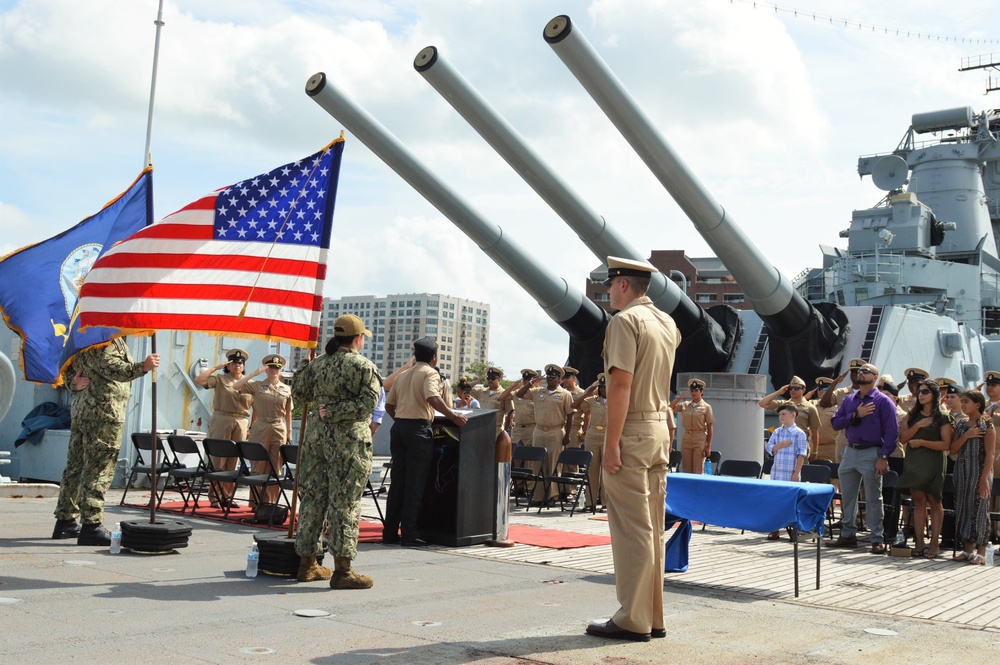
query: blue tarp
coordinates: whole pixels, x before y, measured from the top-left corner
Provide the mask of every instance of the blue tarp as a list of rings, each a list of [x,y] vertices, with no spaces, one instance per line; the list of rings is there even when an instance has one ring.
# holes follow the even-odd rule
[[[37,445],[46,429],[69,429],[71,421],[70,411],[52,402],[45,402],[38,405],[27,414],[22,421],[22,430],[15,440],[15,447],[19,446],[26,441]]]

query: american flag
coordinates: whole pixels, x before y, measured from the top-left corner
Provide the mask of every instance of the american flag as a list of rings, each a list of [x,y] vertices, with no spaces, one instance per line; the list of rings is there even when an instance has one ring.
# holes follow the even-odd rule
[[[131,334],[160,329],[187,330],[288,342],[300,346],[315,346],[318,337],[323,289],[343,142],[342,137],[313,155],[209,194],[134,234],[104,254],[92,267],[80,292],[80,321],[82,326],[110,326]]]

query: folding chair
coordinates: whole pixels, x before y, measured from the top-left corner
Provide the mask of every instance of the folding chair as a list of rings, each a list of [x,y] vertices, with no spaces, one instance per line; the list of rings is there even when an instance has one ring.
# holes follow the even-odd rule
[[[391,459],[388,461],[383,463],[382,466],[383,471],[380,483],[379,490],[381,494],[386,484],[390,477],[392,467],[392,463]]]
[[[512,451],[511,476],[511,493],[515,498],[515,508],[519,507],[519,501],[522,494],[527,496],[528,511],[530,509],[531,497],[533,496],[538,483],[542,482],[544,487],[544,476],[542,472],[547,454],[547,450],[540,446],[527,446],[523,445],[514,447]],[[539,463],[537,473],[529,463]],[[522,491],[515,491],[515,486],[520,486]],[[529,481],[532,489],[528,490]]]
[[[203,476],[203,482],[199,487],[192,508],[192,516],[198,507],[198,501],[207,485],[210,494],[214,493],[224,508],[224,518],[228,518],[236,490],[235,481],[240,473],[240,455],[238,445],[233,440],[206,438],[203,443],[208,470]],[[235,459],[237,468],[231,469],[215,469],[213,459]],[[227,494],[222,487],[222,483],[232,483],[232,490]]]
[[[562,471],[556,475],[544,477],[544,486],[542,496],[548,496],[548,492],[552,483],[557,484],[559,491],[561,512],[565,510],[565,502],[563,498],[566,486],[574,487],[575,491],[572,499],[570,515],[572,518],[581,496],[589,496],[592,514],[596,513],[596,508],[593,498],[593,493],[590,486],[588,470],[594,454],[590,451],[573,447],[566,447],[560,453],[556,462],[556,469]],[[566,468],[576,466],[576,471],[570,471]],[[539,514],[545,506],[544,502],[539,508]],[[589,491],[589,495],[584,495],[584,491]]]
[[[171,465],[166,457],[163,445],[158,436],[152,433],[132,433],[131,438],[137,454],[136,464],[132,467],[131,472],[119,505],[124,505],[128,492],[140,473],[150,478],[151,492],[155,497],[157,489],[154,485],[152,479],[154,470],[152,464],[152,452],[155,444],[157,455],[157,475],[166,474]],[[156,507],[161,503],[166,483],[156,499]]]
[[[804,464],[800,472],[800,482],[823,484],[829,484],[831,477],[831,471],[829,467],[825,465],[815,464]]]
[[[671,450],[669,457],[668,465],[671,472],[679,472],[682,468],[683,454],[681,450]]]
[[[708,459],[711,461],[712,465],[713,475],[720,475],[721,465],[721,453],[718,451],[712,451],[710,454]]]
[[[166,474],[173,479],[177,490],[184,502],[182,515],[185,511],[196,487],[204,485],[204,476],[209,470],[201,451],[194,439],[185,435],[168,435],[168,441],[173,458],[171,467]],[[186,463],[191,459],[191,455],[198,461],[194,467]]]
[[[263,501],[265,489],[273,486],[277,488],[286,508],[290,509],[290,505],[283,486],[281,477],[272,462],[267,448],[259,442],[241,441],[237,443],[241,461],[240,472],[235,481],[234,494],[237,487],[246,486],[250,488],[252,500],[257,504],[258,508],[267,505],[279,506],[278,502],[267,502]],[[252,468],[254,463],[265,464],[265,473],[255,473]],[[271,527],[276,511],[272,510],[267,523]]]
[[[291,490],[294,488],[295,476],[295,468],[298,462],[298,445],[290,444],[285,444],[280,446],[279,451],[281,456],[283,468],[281,476],[281,487],[286,490]]]
[[[773,467],[774,460],[773,457],[767,457],[762,464],[760,473],[758,478],[762,479],[765,475],[769,476]]]

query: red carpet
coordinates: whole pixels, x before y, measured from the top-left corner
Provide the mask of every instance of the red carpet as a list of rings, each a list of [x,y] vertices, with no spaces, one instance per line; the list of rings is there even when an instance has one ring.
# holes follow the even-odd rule
[[[548,529],[511,525],[508,531],[508,538],[517,543],[555,549],[566,549],[611,544],[611,538],[607,536],[585,534]]]

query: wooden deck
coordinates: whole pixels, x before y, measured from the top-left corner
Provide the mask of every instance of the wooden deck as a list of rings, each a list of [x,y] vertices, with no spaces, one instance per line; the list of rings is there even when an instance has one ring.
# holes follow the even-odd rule
[[[794,597],[794,562],[792,545],[783,531],[780,541],[768,541],[760,534],[709,526],[704,533],[696,528],[691,540],[688,572],[666,575],[665,588],[688,592],[707,590],[724,595],[737,595],[824,608],[952,623],[974,628],[1000,632],[1000,567],[987,568],[952,562],[950,550],[944,552],[946,558],[931,560],[870,555],[865,543],[855,551],[823,549],[821,562],[821,589],[815,590],[815,541],[800,543],[800,596]],[[471,547],[442,549],[455,555],[552,566],[609,575],[613,574],[611,545],[560,550],[518,544],[513,548]],[[604,535],[609,534],[607,521],[591,519],[590,513],[578,513],[571,518],[557,509],[543,511],[541,515],[521,509],[511,514],[513,524]]]

